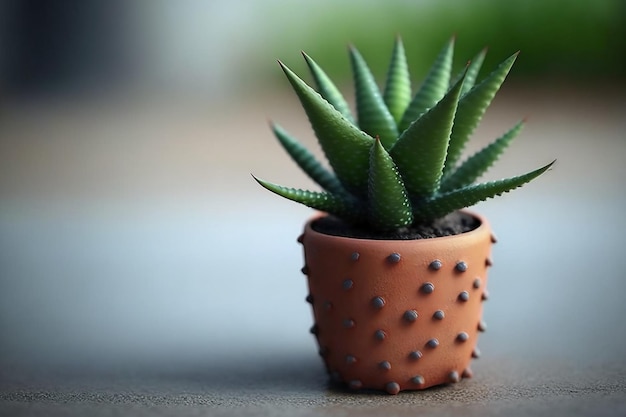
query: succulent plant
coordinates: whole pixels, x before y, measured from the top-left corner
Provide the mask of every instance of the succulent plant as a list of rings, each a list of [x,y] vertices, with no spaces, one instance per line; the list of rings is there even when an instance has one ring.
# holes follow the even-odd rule
[[[482,51],[456,76],[452,75],[454,37],[449,41],[440,52],[420,88],[412,96],[410,75],[402,41],[398,36],[394,46],[384,88],[382,92],[361,54],[352,46],[349,51],[356,93],[356,119],[352,114],[346,101],[330,78],[312,58],[302,53],[317,87],[317,91],[308,85],[284,64],[279,63],[300,101],[332,170],[328,169],[296,139],[277,124],[272,124],[273,133],[291,157],[324,191],[312,191],[286,187],[255,178],[265,188],[283,197],[338,217],[349,223],[361,225],[376,231],[390,231],[443,217],[452,212],[519,187],[547,171],[554,162],[522,175],[490,182],[475,184],[476,180],[485,173],[522,129],[523,121],[518,123],[500,137],[465,160],[460,161],[466,144],[511,68],[518,54],[511,55],[478,83],[477,77],[486,53]]]

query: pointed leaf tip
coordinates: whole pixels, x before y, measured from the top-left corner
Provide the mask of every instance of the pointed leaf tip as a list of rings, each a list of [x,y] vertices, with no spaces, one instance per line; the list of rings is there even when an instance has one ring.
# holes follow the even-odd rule
[[[500,137],[468,158],[457,168],[444,177],[439,192],[447,192],[467,186],[471,184],[491,167],[504,151],[520,132],[524,126],[524,122],[519,122]]]
[[[525,174],[496,181],[472,185],[446,193],[440,194],[418,207],[415,213],[416,217],[426,220],[442,217],[449,213],[462,208],[471,206],[481,201],[501,195],[525,184],[533,180],[546,171],[553,165],[555,161],[545,166]]]
[[[284,198],[317,210],[333,214],[350,222],[358,222],[364,219],[364,213],[362,209],[355,200],[347,196],[341,196],[326,192],[318,192],[288,187],[265,181],[253,176],[253,178],[264,188]]]
[[[358,195],[366,194],[367,190],[367,171],[369,164],[369,149],[374,139],[360,130],[329,102],[288,68],[284,66],[284,72],[300,101],[306,113],[317,138],[332,168],[342,184],[350,191]]]
[[[412,223],[413,219],[411,205],[401,177],[392,159],[378,138],[371,149],[369,175],[368,198],[369,221],[372,226],[381,230],[391,230],[406,226]]]
[[[444,96],[435,106],[431,108],[405,130],[393,147],[390,152],[404,179],[406,187],[412,197],[421,198],[429,198],[435,193],[439,186],[451,132],[464,79],[464,75]]]
[[[395,120],[386,105],[373,75],[364,58],[356,48],[352,47],[350,50],[350,58],[351,66],[354,78],[354,84],[356,96],[357,120],[360,129],[371,136],[379,135],[384,146],[388,149],[392,146],[398,136],[398,132]]]
[[[390,60],[388,67],[385,85],[383,93],[383,100],[386,105],[396,124],[396,132],[398,123],[402,120],[402,117],[410,102],[412,94],[410,73],[402,39],[398,36],[394,43]]]
[[[398,125],[398,131],[402,132],[408,128],[412,122],[416,120],[424,113],[435,105],[445,95],[449,88],[454,48],[454,39],[452,38],[446,43],[437,56],[421,86],[408,105]]]
[[[275,124],[272,127],[274,134],[287,153],[308,176],[325,190],[338,195],[346,193],[339,181],[334,174],[326,169],[305,146],[300,143],[297,139],[293,137],[279,125]]]
[[[317,87],[317,92],[348,120],[353,124],[355,124],[349,105],[337,87],[331,79],[319,65],[308,55],[303,51],[301,52]]]
[[[448,174],[455,169],[458,161],[470,136],[482,118],[486,110],[501,86],[513,65],[517,56],[513,54],[502,62],[484,79],[465,94],[460,101],[458,106],[450,139],[450,144],[446,161],[445,166],[444,174]]]

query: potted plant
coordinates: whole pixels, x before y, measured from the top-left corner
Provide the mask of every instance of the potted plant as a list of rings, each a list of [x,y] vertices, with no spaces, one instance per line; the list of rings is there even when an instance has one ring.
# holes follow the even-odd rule
[[[555,161],[526,174],[476,185],[475,181],[491,166],[522,128],[522,121],[471,157],[461,160],[465,144],[512,67],[518,53],[506,59],[479,83],[476,79],[486,53],[483,49],[456,77],[451,74],[454,40],[450,40],[438,55],[420,89],[413,95],[403,43],[396,39],[382,94],[362,55],[352,46],[349,50],[356,91],[356,119],[334,83],[311,57],[303,54],[317,87],[317,92],[279,61],[280,65],[300,101],[332,170],[327,169],[299,142],[275,123],[272,131],[293,160],[324,190],[317,192],[286,187],[255,178],[261,186],[281,196],[321,211],[307,222],[298,241],[303,244],[305,264],[301,271],[307,276],[310,293],[306,299],[312,306],[315,323],[311,329],[319,344],[319,352],[331,377],[355,389],[364,388],[385,390],[391,394],[453,382],[472,375],[468,363],[479,355],[476,345],[478,332],[485,330],[481,304],[487,297],[487,269],[491,265],[490,248],[495,239],[485,218],[463,208],[521,186],[548,170]]]

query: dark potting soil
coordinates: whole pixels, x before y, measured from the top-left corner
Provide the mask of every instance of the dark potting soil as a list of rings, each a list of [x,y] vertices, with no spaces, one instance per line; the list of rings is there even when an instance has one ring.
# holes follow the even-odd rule
[[[448,236],[459,234],[476,229],[480,224],[479,220],[463,212],[458,211],[429,223],[423,224],[418,224],[390,232],[376,233],[364,228],[346,223],[334,216],[327,216],[319,219],[313,222],[312,228],[321,233],[332,235],[366,239],[389,240],[404,240],[423,239]]]

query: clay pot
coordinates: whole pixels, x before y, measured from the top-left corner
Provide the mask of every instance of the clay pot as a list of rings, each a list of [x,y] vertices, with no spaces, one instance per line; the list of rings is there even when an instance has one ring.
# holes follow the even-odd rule
[[[472,231],[454,236],[415,240],[374,240],[332,236],[317,232],[310,227],[319,215],[309,220],[299,240],[303,245],[305,264],[302,271],[307,275],[310,293],[306,300],[312,304],[315,323],[310,331],[317,337],[320,353],[331,377],[355,389],[363,388],[381,390],[396,394],[400,391],[422,389],[436,385],[455,382],[472,376],[469,366],[471,359],[479,356],[476,346],[478,333],[486,328],[482,320],[482,301],[486,299],[487,269],[491,265],[490,250],[494,239],[486,218],[468,212],[480,221],[480,226]]]

